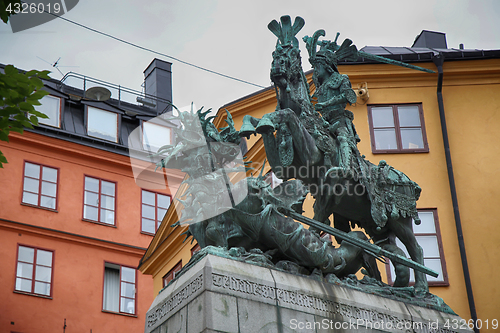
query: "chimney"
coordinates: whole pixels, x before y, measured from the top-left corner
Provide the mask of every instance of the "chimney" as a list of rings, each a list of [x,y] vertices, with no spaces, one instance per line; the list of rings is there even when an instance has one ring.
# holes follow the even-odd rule
[[[447,45],[445,33],[430,31],[426,30],[422,30],[422,32],[416,37],[412,47],[433,48],[443,49],[447,49]]]
[[[156,101],[156,110],[158,115],[172,110],[172,106],[165,101],[166,100],[172,103],[172,82],[171,63],[155,58],[148,66],[144,72],[145,82],[145,93],[161,99]]]

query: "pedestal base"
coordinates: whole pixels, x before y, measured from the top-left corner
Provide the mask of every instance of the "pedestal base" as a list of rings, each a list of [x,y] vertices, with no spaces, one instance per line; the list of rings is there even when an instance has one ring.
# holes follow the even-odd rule
[[[178,333],[219,332],[250,333],[263,332],[370,332],[471,332],[471,330],[454,329],[460,321],[460,317],[435,310],[413,305],[309,278],[220,257],[209,254],[192,266],[158,295],[147,313],[145,333]]]

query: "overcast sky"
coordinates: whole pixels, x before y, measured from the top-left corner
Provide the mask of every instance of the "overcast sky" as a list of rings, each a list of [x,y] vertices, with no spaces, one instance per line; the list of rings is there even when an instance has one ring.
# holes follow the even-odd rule
[[[462,42],[466,49],[500,49],[500,0],[421,0],[417,1],[395,0],[320,1],[224,0],[172,0],[154,1],[112,0],[80,0],[76,7],[63,16],[70,20],[128,41],[212,70],[266,87],[270,85],[269,71],[276,38],[267,28],[267,24],[283,15],[302,16],[307,23],[298,35],[300,43],[303,35],[311,35],[318,29],[326,29],[326,39],[334,39],[337,31],[341,33],[340,39],[349,38],[360,48],[367,45],[378,46],[411,46],[416,36],[424,29],[446,33],[448,48],[457,48]],[[207,73],[180,63],[174,60],[147,52],[100,35],[59,19],[22,32],[12,33],[10,26],[0,22],[0,63],[11,64],[23,69],[50,69],[50,65],[40,59],[53,63],[61,56],[59,67],[62,72],[73,71],[140,91],[145,67],[156,57],[173,63],[173,102],[180,108],[193,102],[197,105],[217,109],[223,105],[261,89],[257,87]],[[306,51],[301,44],[304,70],[310,69]],[[53,78],[62,78],[57,70],[53,69]]]

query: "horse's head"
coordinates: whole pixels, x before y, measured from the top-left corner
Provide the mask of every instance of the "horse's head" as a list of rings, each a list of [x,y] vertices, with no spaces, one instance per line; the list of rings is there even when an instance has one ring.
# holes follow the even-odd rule
[[[273,61],[271,69],[271,79],[278,87],[286,89],[291,78],[302,73],[298,40],[295,36],[301,30],[305,23],[301,17],[296,17],[292,26],[291,17],[286,15],[281,17],[279,24],[276,20],[271,21],[268,26],[269,29],[278,39],[275,52],[273,52]]]
[[[282,45],[277,45],[276,49],[273,53],[273,59],[270,74],[271,80],[280,88],[286,89],[291,82],[295,78],[300,78],[302,72],[300,52],[299,49],[291,45],[281,46]]]

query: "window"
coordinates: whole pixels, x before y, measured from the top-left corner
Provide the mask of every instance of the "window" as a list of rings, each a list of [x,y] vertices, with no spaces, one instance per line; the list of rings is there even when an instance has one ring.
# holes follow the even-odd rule
[[[418,225],[412,223],[414,233],[418,242],[423,249],[424,255],[424,265],[429,268],[439,273],[439,277],[435,278],[429,275],[426,276],[429,284],[429,286],[449,286],[442,244],[437,216],[437,211],[434,209],[429,209],[425,210],[419,210],[418,214],[422,224]],[[388,269],[388,279],[390,284],[392,284],[395,273],[393,265],[390,263],[390,269]],[[408,258],[409,258],[408,252],[399,239],[397,239],[397,246],[403,250]],[[410,283],[414,282],[414,275],[413,270],[410,270]]]
[[[199,244],[196,244],[191,250],[191,256],[192,256],[196,253],[201,250],[201,248]]]
[[[144,149],[152,152],[156,152],[162,146],[171,144],[171,128],[167,127],[149,121],[147,122],[143,122],[143,145]]]
[[[50,296],[52,295],[53,258],[53,251],[43,250],[38,248],[19,245],[18,248],[17,265],[16,276],[15,291],[27,293],[35,295]]]
[[[171,200],[170,196],[162,194],[144,190],[142,190],[142,225],[141,230],[142,232],[154,234],[158,229],[164,217],[167,210],[170,205]]]
[[[118,114],[111,112],[99,109],[87,105],[87,134],[90,136],[114,142],[118,142]]]
[[[421,104],[410,104],[406,105],[368,106],[368,113],[371,135],[372,149],[373,153],[403,153],[428,152],[428,148],[423,118],[423,114]]]
[[[103,298],[103,310],[121,313],[134,314],[136,313],[136,304],[135,300],[136,290],[136,269],[115,264],[105,263]]]
[[[61,103],[61,98],[49,95],[45,95],[40,101],[41,105],[35,107],[36,110],[45,114],[50,118],[39,118],[39,123],[56,127],[60,127]]]
[[[115,210],[116,184],[113,182],[103,180],[87,176],[85,176],[84,195],[84,203],[83,218],[89,220],[99,222],[110,225],[115,225]]]
[[[181,270],[182,266],[182,261],[179,261],[163,278],[163,287],[167,286],[169,282],[176,278],[176,273],[177,273]]]
[[[44,208],[55,210],[57,205],[58,175],[58,169],[42,165],[29,162],[25,162],[24,166],[23,187],[22,203]]]

